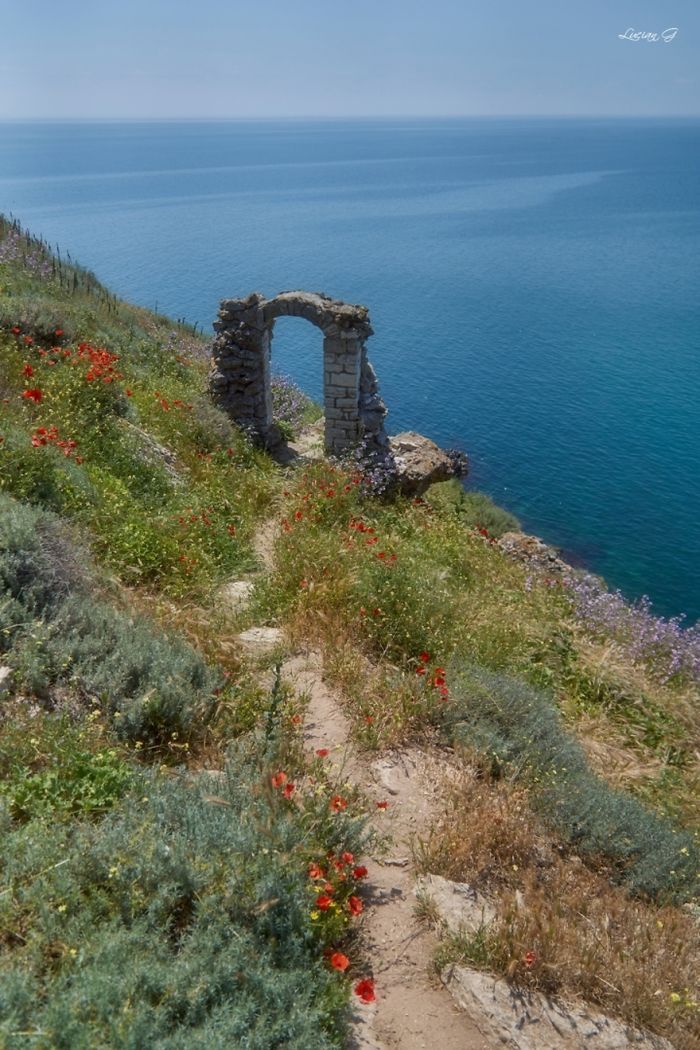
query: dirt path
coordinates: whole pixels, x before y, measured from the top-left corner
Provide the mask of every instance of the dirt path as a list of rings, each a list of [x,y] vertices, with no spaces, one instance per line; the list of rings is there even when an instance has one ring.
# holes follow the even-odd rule
[[[324,683],[319,655],[311,653],[289,658],[282,667],[284,677],[292,683],[297,693],[308,697],[304,731],[305,743],[310,753],[321,747],[332,751],[328,760],[337,776],[360,787],[373,801],[388,801],[388,807],[372,818],[381,833],[390,840],[387,855],[363,860],[369,872],[365,893],[364,943],[376,983],[377,1001],[373,1006],[357,1006],[350,1050],[492,1050],[467,1014],[457,1009],[451,996],[429,972],[436,943],[433,933],[416,919],[411,839],[429,828],[432,812],[432,789],[440,759],[423,752],[408,750],[372,761],[359,754],[351,742],[350,723],[333,691]]]

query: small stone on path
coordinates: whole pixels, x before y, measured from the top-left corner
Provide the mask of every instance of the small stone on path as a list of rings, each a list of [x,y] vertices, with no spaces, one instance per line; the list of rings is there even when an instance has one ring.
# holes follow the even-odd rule
[[[247,606],[250,600],[254,587],[253,581],[247,580],[237,580],[228,583],[221,588],[220,596],[231,611],[238,612]]]
[[[279,628],[271,627],[252,627],[238,635],[238,639],[245,648],[257,654],[272,652],[284,644],[284,634]]]

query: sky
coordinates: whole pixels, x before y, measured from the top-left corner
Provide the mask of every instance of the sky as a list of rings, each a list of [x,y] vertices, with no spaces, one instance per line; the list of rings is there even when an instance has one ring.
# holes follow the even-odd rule
[[[565,0],[367,0],[53,0],[0,0],[0,119],[213,118],[498,115],[700,115],[700,4],[695,0],[590,0],[580,4]],[[627,32],[658,33],[675,28],[679,30],[671,41],[623,38]]]

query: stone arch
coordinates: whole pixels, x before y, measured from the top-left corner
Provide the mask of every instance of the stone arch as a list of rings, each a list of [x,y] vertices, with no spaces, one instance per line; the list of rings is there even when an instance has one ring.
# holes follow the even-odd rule
[[[362,441],[376,450],[387,448],[388,441],[384,428],[385,406],[380,396],[376,376],[367,356],[365,343],[372,333],[367,308],[334,300],[320,293],[289,291],[268,299],[255,292],[244,299],[228,299],[221,302],[214,328],[217,333],[213,344],[210,388],[213,399],[235,421],[267,448],[280,443],[280,436],[273,422],[270,375],[271,349],[275,319],[281,316],[301,317],[318,327],[323,335],[323,362],[325,429],[325,449],[330,454],[342,454]]]

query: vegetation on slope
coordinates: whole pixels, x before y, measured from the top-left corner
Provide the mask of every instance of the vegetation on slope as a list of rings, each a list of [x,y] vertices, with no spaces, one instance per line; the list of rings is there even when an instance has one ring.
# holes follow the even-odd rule
[[[448,792],[444,819],[424,848],[426,868],[477,883],[498,898],[498,921],[475,942],[452,946],[453,956],[550,991],[577,992],[624,1018],[692,1046],[700,1024],[692,973],[698,885],[698,638],[583,582],[565,586],[507,559],[494,539],[518,523],[483,497],[452,486],[435,487],[424,499],[387,501],[370,497],[359,467],[328,464],[283,473],[205,399],[206,345],[191,329],[116,300],[91,276],[0,221],[0,661],[12,671],[0,703],[0,813],[5,841],[0,909],[0,1038],[9,1046],[205,1046],[217,1040],[252,1046],[342,1046],[345,1004],[362,962],[342,974],[331,961],[348,936],[355,879],[350,861],[362,842],[361,801],[340,807],[318,761],[307,764],[297,744],[297,703],[235,644],[235,632],[250,622],[282,624],[292,640],[324,649],[327,672],[344,690],[359,740],[369,749],[426,739],[449,744],[463,760],[462,805]],[[251,538],[272,514],[280,526],[275,571],[258,577],[251,609],[238,615],[221,608],[220,585],[256,566]],[[313,410],[282,382],[277,404],[290,434]],[[627,962],[625,982],[613,995],[604,975],[622,944]],[[599,902],[582,920],[574,901],[587,893]],[[333,906],[318,907],[321,869]],[[201,775],[211,764],[227,770],[223,780]]]

